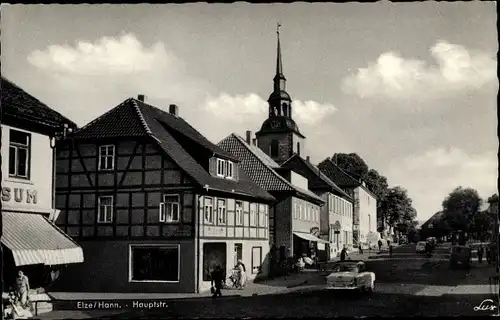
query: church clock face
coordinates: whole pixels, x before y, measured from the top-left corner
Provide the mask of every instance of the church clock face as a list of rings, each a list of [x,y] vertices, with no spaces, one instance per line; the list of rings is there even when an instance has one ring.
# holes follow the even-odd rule
[[[275,129],[280,127],[280,122],[278,120],[274,120],[272,121],[271,122],[271,127]]]

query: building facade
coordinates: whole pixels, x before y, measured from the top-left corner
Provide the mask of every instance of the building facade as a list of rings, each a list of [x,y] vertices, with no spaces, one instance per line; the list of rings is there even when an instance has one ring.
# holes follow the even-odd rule
[[[282,168],[292,168],[307,178],[307,188],[312,191],[323,199],[326,204],[320,208],[320,238],[329,242],[325,245],[321,244],[319,246],[320,260],[324,261],[329,260],[338,255],[344,246],[352,249],[352,235],[353,231],[352,224],[352,198],[319,170],[316,166],[312,164],[309,157],[303,158],[297,154],[295,154],[281,165]]]
[[[365,247],[375,244],[380,239],[380,235],[377,230],[377,200],[375,195],[367,189],[364,183],[352,177],[335,164],[331,159],[328,158],[317,165],[320,171],[333,181],[348,194],[352,197],[353,201],[352,212],[352,244],[356,247],[360,244]],[[344,208],[341,203],[341,208]]]
[[[52,223],[58,213],[54,201],[54,140],[57,135],[76,127],[74,123],[27,93],[15,84],[2,77],[2,102],[1,146],[2,164],[2,188],[1,192],[2,212],[2,236],[1,241],[3,249],[2,285],[4,290],[15,285],[18,270],[22,270],[29,278],[33,289],[51,284],[47,279],[50,272],[58,274],[65,265],[82,262],[84,258],[82,249],[72,239]]]
[[[210,272],[219,264],[229,276],[237,258],[246,264],[248,277],[266,276],[267,268],[265,258],[269,251],[268,226],[269,204],[275,200],[272,196],[254,184],[239,168],[239,160],[211,143],[178,115],[178,106],[170,105],[168,113],[146,103],[142,94],[136,99],[129,99],[90,123],[64,141],[59,149],[57,163],[57,202],[62,211],[56,223],[82,245],[86,255],[86,261],[66,274],[67,290],[110,292],[198,292],[210,289]]]
[[[271,273],[279,263],[289,257],[305,254],[309,256],[316,253],[318,244],[325,244],[325,240],[319,238],[320,216],[320,206],[325,202],[318,196],[307,189],[307,179],[293,171],[283,168],[257,147],[251,137],[251,132],[247,130],[247,140],[235,134],[230,135],[219,142],[218,146],[241,159],[240,168],[257,184],[276,198],[276,203],[271,207],[269,217],[269,242],[271,247],[270,266]]]
[[[305,137],[300,131],[292,116],[292,99],[286,91],[286,79],[283,73],[280,40],[278,32],[276,73],[273,80],[274,84],[273,90],[268,99],[269,108],[268,117],[263,123],[254,140],[250,131],[246,131],[246,140],[235,134],[230,135],[218,144],[222,148],[239,156],[242,160],[242,168],[257,184],[272,194],[278,201],[274,207],[270,222],[271,246],[277,251],[274,255],[273,262],[278,263],[291,256],[316,256],[321,249],[325,247],[326,240],[320,238],[320,208],[325,202],[322,198],[310,190],[308,184],[308,179],[293,168],[279,166],[294,155],[303,153]]]

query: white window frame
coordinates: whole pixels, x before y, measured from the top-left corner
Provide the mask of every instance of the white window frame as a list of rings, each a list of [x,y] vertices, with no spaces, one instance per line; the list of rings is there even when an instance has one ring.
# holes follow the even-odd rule
[[[218,225],[226,225],[227,223],[227,219],[226,200],[224,199],[217,199],[217,221]]]
[[[31,166],[30,158],[31,160],[31,140],[32,136],[31,133],[19,130],[13,129],[9,129],[9,146],[8,173],[9,177],[16,178],[29,179],[31,170],[30,164]],[[26,170],[26,175],[20,175],[18,167],[19,162],[18,159],[18,149],[26,149],[26,164],[25,162]],[[26,135],[27,139],[26,144],[17,143],[12,141],[10,136],[13,132],[18,132]],[[11,155],[15,158],[15,164],[14,173],[10,173],[10,159]],[[15,150],[13,156],[11,153],[11,147]]]
[[[244,225],[244,219],[243,202],[241,201],[235,201],[235,223],[237,226],[241,226]],[[240,204],[239,208],[238,205],[238,204]]]
[[[181,264],[180,266],[181,260],[181,255],[180,244],[173,245],[159,244],[129,244],[129,269],[128,267],[129,280],[128,278],[129,283],[180,283]],[[132,253],[132,249],[135,247],[145,248],[152,247],[175,248],[177,248],[178,256],[178,270],[177,281],[165,280],[133,280],[133,270]]]
[[[218,177],[224,177],[225,175],[225,171],[226,161],[222,159],[217,158],[217,164],[216,173]],[[219,170],[220,168],[222,171],[221,173]]]
[[[234,163],[230,161],[226,161],[226,164],[225,177],[230,179],[234,179]]]
[[[249,212],[249,226],[254,227],[256,227],[258,222],[257,219],[258,205],[255,203],[250,203]],[[252,211],[252,207],[254,208]],[[252,223],[253,220],[253,224]],[[252,218],[253,216],[253,219]]]
[[[105,195],[103,196],[99,196],[98,201],[98,211],[97,222],[100,224],[105,224],[112,223],[113,221],[113,214],[114,216],[113,209],[114,197],[109,195]],[[107,198],[111,199],[111,204],[110,202],[109,209],[110,211],[105,210],[104,215],[103,214],[101,211],[101,202],[103,198]],[[107,214],[110,213],[110,219],[108,222],[107,218]],[[108,205],[104,206],[108,208]],[[103,217],[104,216],[104,219],[102,219]]]
[[[213,211],[214,199],[211,197],[205,197],[204,200],[204,207],[203,211],[204,221],[205,224],[214,224],[214,209]],[[207,208],[210,208],[210,214],[208,217],[207,214]],[[210,200],[211,202],[209,205],[207,200]]]
[[[265,227],[266,213],[266,208],[265,210],[266,205],[262,204],[259,204],[258,207],[258,227]]]
[[[103,170],[112,170],[114,169],[115,157],[115,146],[113,145],[102,145],[100,146],[99,147],[99,162],[98,169],[102,171]],[[110,168],[107,168],[106,165],[107,161],[106,161],[102,164],[102,160],[103,156],[106,159],[110,158],[112,159]],[[107,151],[112,150],[111,154]],[[103,155],[103,151],[104,149],[104,153]]]
[[[180,195],[178,194],[166,194],[164,195],[163,196],[163,201],[160,205],[159,217],[159,221],[165,223],[179,222],[180,220]],[[168,197],[176,197],[178,201],[172,202],[167,202],[166,199]],[[177,219],[174,219],[174,211],[175,203],[177,206],[176,213]],[[170,213],[170,219],[167,218],[169,211]]]

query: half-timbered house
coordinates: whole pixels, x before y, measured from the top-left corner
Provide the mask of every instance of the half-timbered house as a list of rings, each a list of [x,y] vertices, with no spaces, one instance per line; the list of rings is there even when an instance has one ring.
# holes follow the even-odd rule
[[[78,241],[84,249],[87,261],[66,274],[67,290],[114,292],[194,292],[210,289],[210,271],[218,264],[228,273],[239,258],[244,262],[250,279],[260,275],[265,276],[267,271],[264,258],[269,250],[268,237],[268,207],[275,199],[251,181],[241,169],[239,159],[210,142],[179,115],[177,105],[170,105],[168,113],[144,102],[144,96],[140,95],[137,99],[130,98],[85,126],[66,140],[58,152],[57,175],[57,204],[61,211],[57,224]]]
[[[324,244],[328,241],[319,238],[320,216],[320,206],[325,203],[320,197],[308,189],[307,179],[293,170],[283,168],[267,155],[250,140],[251,132],[247,131],[247,140],[233,133],[218,143],[221,148],[241,158],[240,167],[258,185],[269,192],[276,198],[276,202],[269,212],[269,227],[271,250],[271,268],[286,258],[293,255],[299,256],[303,254],[310,256],[319,243]]]
[[[321,260],[330,260],[338,255],[344,246],[352,251],[353,244],[353,199],[344,191],[312,164],[308,155],[305,159],[295,153],[291,158],[282,163],[281,167],[295,170],[308,179],[308,188],[323,199],[327,205],[321,206],[320,221],[320,238],[328,241],[328,245],[318,244],[318,255]]]
[[[1,132],[1,156],[2,186],[1,190],[2,218],[2,233],[1,237],[2,253],[2,279],[2,293],[15,286],[18,269],[30,278],[31,288],[35,289],[49,285],[56,280],[61,267],[67,264],[80,263],[84,260],[82,248],[52,222],[58,213],[54,204],[55,136],[75,127],[76,124],[26,92],[14,83],[2,77],[1,82],[1,113],[2,117]],[[29,297],[32,301],[40,299],[50,300],[47,296],[30,293]],[[41,312],[39,304],[36,311]]]

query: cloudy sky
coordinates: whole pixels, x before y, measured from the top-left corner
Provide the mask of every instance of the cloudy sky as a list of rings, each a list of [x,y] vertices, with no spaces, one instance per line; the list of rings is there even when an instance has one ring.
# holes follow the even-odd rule
[[[280,20],[284,71],[293,104],[294,117],[307,138],[307,151],[315,164],[336,152],[356,152],[372,167],[388,177],[389,183],[407,188],[417,210],[419,219],[424,220],[440,209],[443,198],[458,185],[476,188],[485,199],[496,191],[497,168],[496,103],[498,84],[496,73],[497,30],[495,2],[434,2],[394,3],[381,2],[372,4],[309,4],[305,3],[256,5],[247,4],[127,5],[43,5],[2,6],[1,36],[2,46],[2,74],[81,126],[129,98],[145,93],[149,103],[165,108],[171,103],[178,104],[183,117],[215,143],[233,131],[243,136],[246,128],[256,132],[267,115],[267,98],[271,92],[276,60],[276,22]]]

